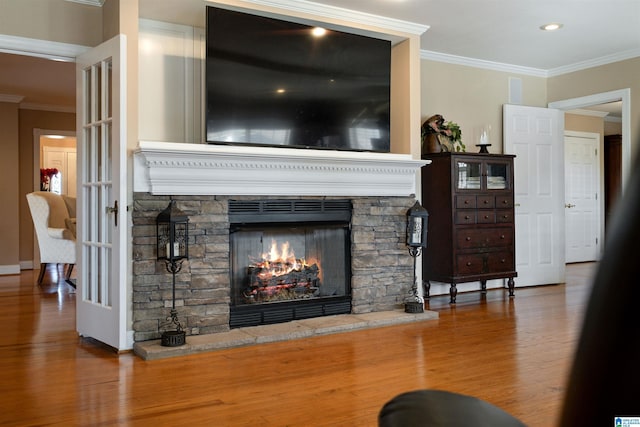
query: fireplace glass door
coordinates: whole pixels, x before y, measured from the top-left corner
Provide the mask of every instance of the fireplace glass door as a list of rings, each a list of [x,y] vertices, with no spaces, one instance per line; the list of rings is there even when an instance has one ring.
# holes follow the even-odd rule
[[[300,226],[278,226],[271,224],[252,224],[233,228],[231,235],[231,292],[232,306],[230,323],[232,327],[281,322],[297,319],[350,312],[350,249],[348,224],[308,224]]]

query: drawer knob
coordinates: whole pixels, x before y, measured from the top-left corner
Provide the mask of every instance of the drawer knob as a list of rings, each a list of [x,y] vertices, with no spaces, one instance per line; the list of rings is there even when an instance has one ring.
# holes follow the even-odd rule
[[[502,203],[506,205],[507,203],[508,205],[508,201],[507,200],[503,200],[503,202]]]
[[[467,241],[471,241],[471,237],[466,237],[465,241],[466,240]]]
[[[483,202],[485,205],[489,203],[489,201],[488,200],[484,200],[484,202]]]
[[[490,216],[486,215],[485,214],[484,219],[488,219],[489,217]]]
[[[469,220],[470,218],[469,214],[468,216],[467,214],[465,217],[466,220]]]
[[[501,259],[501,263],[504,263],[502,264],[506,263],[506,260],[505,259]]]
[[[508,219],[510,217],[507,215],[503,215],[504,220],[505,219]]]
[[[473,264],[471,262],[467,262],[466,264],[467,266],[471,266]]]
[[[465,200],[464,203],[465,204],[469,204],[469,200]]]
[[[505,235],[501,235],[500,237],[501,239],[505,239]]]

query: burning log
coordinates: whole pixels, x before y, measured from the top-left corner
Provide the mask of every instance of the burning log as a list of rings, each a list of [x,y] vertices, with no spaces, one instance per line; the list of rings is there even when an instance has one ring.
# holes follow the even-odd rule
[[[248,267],[248,274],[250,278],[250,284],[243,294],[246,301],[251,303],[281,301],[296,299],[310,298],[317,295],[319,291],[320,280],[319,276],[320,272],[319,267],[315,264],[309,266],[300,261],[298,268],[290,270],[286,268],[281,269],[288,272],[281,274],[273,274],[273,270],[278,270],[284,266],[274,265],[279,263],[269,263],[269,265],[253,265]]]

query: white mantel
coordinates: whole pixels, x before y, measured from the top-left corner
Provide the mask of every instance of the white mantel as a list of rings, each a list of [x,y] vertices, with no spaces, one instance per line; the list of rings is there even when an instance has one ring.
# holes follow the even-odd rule
[[[419,168],[430,161],[413,159],[410,155],[383,153],[262,147],[249,147],[164,142],[140,141],[138,147],[134,152],[134,192],[148,192],[154,195],[283,195],[306,196],[408,196],[416,194],[416,185]]]

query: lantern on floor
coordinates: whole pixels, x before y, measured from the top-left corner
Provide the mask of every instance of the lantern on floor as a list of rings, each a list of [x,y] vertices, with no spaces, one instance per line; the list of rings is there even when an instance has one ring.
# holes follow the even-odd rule
[[[424,311],[424,301],[418,292],[418,279],[416,273],[416,263],[417,258],[427,246],[428,213],[426,209],[420,205],[417,200],[411,209],[408,210],[407,217],[406,243],[409,249],[409,253],[413,260],[414,280],[409,295],[405,300],[405,312],[414,313],[419,313]]]
[[[163,332],[161,339],[161,345],[170,347],[184,345],[186,341],[186,335],[178,318],[175,306],[175,293],[176,283],[175,276],[182,268],[183,261],[188,258],[188,218],[186,214],[177,208],[175,200],[171,200],[169,206],[158,215],[156,220],[157,230],[157,260],[164,261],[168,272],[172,273],[172,307],[170,315],[167,319],[175,326],[176,330]]]

